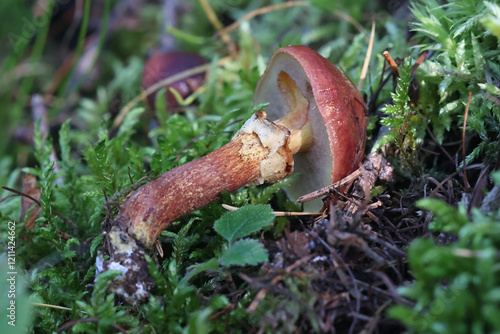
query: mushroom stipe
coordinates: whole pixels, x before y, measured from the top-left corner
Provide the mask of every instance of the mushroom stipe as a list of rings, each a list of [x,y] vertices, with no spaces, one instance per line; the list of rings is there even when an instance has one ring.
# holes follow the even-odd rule
[[[145,254],[151,251],[161,232],[180,217],[219,198],[222,191],[234,191],[243,186],[277,182],[296,170],[301,173],[295,185],[287,190],[293,199],[340,180],[358,168],[364,153],[366,134],[365,112],[366,107],[360,94],[352,82],[327,60],[314,51],[304,46],[289,46],[277,50],[271,58],[268,66],[257,86],[254,98],[254,104],[269,103],[265,111],[257,111],[235,135],[229,143],[204,157],[175,168],[136,190],[122,203],[106,237],[110,258],[106,261],[100,253],[96,263],[97,273],[116,268],[124,272],[111,282],[109,288],[127,302],[133,304],[144,301],[149,295],[154,283],[148,275]],[[306,203],[306,210],[318,211],[322,202],[317,200]]]

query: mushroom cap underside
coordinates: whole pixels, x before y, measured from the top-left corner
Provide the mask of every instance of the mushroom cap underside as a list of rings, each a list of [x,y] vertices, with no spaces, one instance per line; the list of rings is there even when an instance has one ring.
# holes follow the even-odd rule
[[[254,104],[269,103],[266,112],[271,120],[276,120],[281,118],[289,112],[289,106],[278,85],[278,77],[283,71],[294,80],[299,90],[309,102],[308,117],[312,126],[314,143],[307,151],[297,153],[294,158],[295,162],[295,171],[300,172],[300,177],[288,191],[295,200],[300,196],[328,185],[341,179],[357,169],[363,157],[366,137],[365,104],[358,90],[347,77],[326,59],[314,51],[304,46],[289,46],[277,50],[271,58],[264,74],[259,81],[254,96]],[[321,203],[306,204],[306,208],[312,210],[320,207]]]

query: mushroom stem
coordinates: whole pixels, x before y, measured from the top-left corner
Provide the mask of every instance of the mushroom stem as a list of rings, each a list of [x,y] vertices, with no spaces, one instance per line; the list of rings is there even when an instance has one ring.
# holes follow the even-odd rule
[[[162,231],[178,218],[198,208],[217,200],[223,190],[234,191],[245,185],[261,184],[265,182],[276,182],[292,172],[293,168],[293,158],[289,148],[289,131],[284,127],[267,120],[265,112],[259,111],[245,123],[229,143],[217,150],[201,158],[175,168],[135,191],[126,201],[114,221],[114,225],[119,227],[148,248],[153,245]]]
[[[285,116],[275,122],[268,120],[265,111],[258,111],[247,121],[228,144],[206,156],[178,167],[162,175],[156,180],[145,185],[132,194],[123,205],[113,224],[130,235],[137,241],[149,248],[153,245],[162,231],[178,218],[198,208],[217,200],[223,190],[232,192],[245,185],[257,185],[266,182],[277,182],[293,171],[293,154],[307,149],[313,144],[313,130],[308,118],[309,102],[304,96],[293,79],[285,72],[281,72],[278,77],[278,84],[289,111]]]

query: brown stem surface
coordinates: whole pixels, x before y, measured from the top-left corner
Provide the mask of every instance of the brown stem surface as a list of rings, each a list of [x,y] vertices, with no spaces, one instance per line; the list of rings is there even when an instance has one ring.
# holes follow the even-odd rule
[[[143,186],[133,193],[123,205],[113,224],[118,224],[121,228],[147,247],[151,247],[162,231],[178,218],[198,208],[217,200],[223,190],[231,192],[260,177],[260,162],[267,157],[268,150],[262,146],[259,139],[255,134],[251,133],[235,139],[221,148],[199,159],[180,166],[162,175],[157,179]]]

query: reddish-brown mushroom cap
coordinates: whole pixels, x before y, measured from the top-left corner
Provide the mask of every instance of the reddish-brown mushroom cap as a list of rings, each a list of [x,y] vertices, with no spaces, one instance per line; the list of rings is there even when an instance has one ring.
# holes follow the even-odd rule
[[[297,153],[294,157],[295,163],[295,170],[301,174],[297,182],[289,191],[295,199],[301,195],[323,187],[344,177],[358,168],[363,156],[366,137],[365,104],[359,92],[350,80],[330,62],[316,52],[304,46],[288,46],[277,50],[272,57],[264,74],[257,85],[254,98],[254,104],[270,103],[266,110],[270,119],[275,120],[281,118],[293,107],[289,100],[289,94],[278,81],[283,71],[293,80],[301,93],[309,101],[308,112],[309,120],[312,126],[314,144],[306,151]],[[317,202],[316,205],[309,205],[311,209],[319,207]]]
[[[172,51],[165,53],[161,53],[150,58],[145,65],[142,77],[142,88],[146,89],[165,79],[183,71],[202,65],[206,63],[205,59],[195,53],[180,51]],[[184,99],[203,84],[205,77],[205,73],[193,75],[183,80],[177,81],[167,86],[166,98],[168,107],[174,107],[178,105],[176,98],[168,89],[172,86]],[[148,103],[150,107],[154,109],[155,99],[157,91],[148,96]]]

